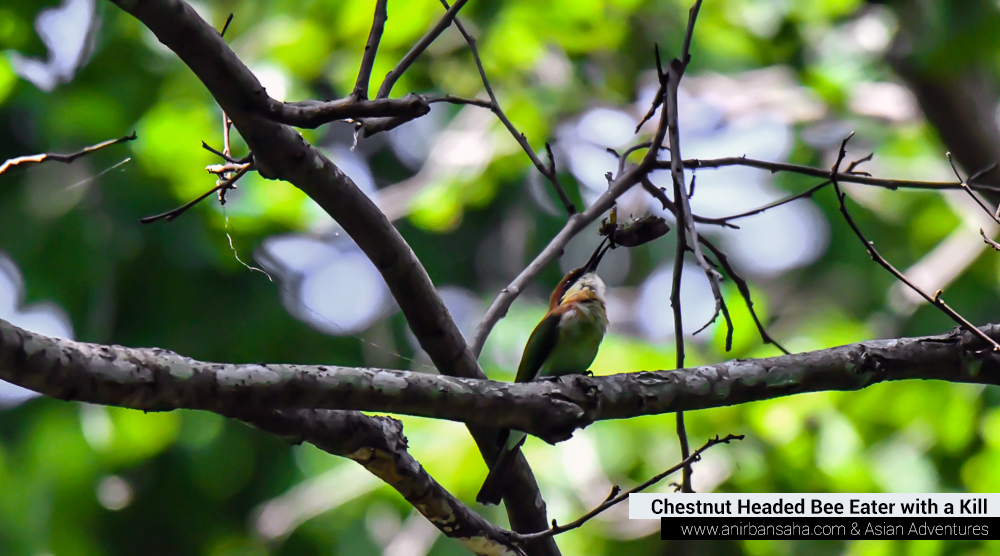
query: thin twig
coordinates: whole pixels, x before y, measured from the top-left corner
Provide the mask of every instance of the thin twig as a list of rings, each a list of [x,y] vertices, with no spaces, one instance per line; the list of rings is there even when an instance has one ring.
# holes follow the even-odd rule
[[[648,176],[643,176],[640,182],[641,186],[652,196],[661,202],[662,208],[672,214],[676,217],[676,207],[672,200],[667,197],[665,191],[661,188],[656,187],[649,179]],[[696,223],[700,223],[712,225],[716,225],[733,229],[740,229],[738,226],[727,221],[719,221],[721,219],[704,217],[693,213],[692,217]]]
[[[652,145],[650,141],[646,141],[633,146],[626,149],[624,153],[619,156],[619,161],[618,172],[617,176],[620,176],[624,171],[625,164],[627,160],[628,156],[635,152],[644,148],[648,148]]]
[[[770,171],[771,173],[788,172],[824,179],[831,178],[830,170],[794,164],[772,162],[740,157],[725,157],[716,159],[691,159],[683,161],[684,168],[689,169],[718,168],[732,166],[746,166]],[[853,173],[841,172],[836,176],[840,183],[856,183],[887,188],[893,190],[900,188],[935,190],[944,190],[961,189],[962,185],[957,182],[939,182],[915,180],[905,180],[878,178],[871,177],[861,173]],[[969,187],[975,190],[984,191],[1000,192],[1000,186],[970,183]],[[660,160],[655,162],[655,167],[659,169],[670,169],[672,163],[668,160]],[[970,178],[969,182],[974,181]]]
[[[250,161],[252,158],[252,154],[246,156],[241,159],[237,159],[229,155],[219,151],[210,146],[203,141],[202,143],[202,147],[212,153],[224,159],[226,162],[234,164],[243,164]]]
[[[958,179],[963,189],[991,218],[994,222],[1000,225],[1000,219],[995,211],[988,206],[968,185],[966,180],[962,178],[960,173],[955,164],[950,152],[946,152],[946,156],[955,175]],[[982,174],[977,173],[977,177]]]
[[[706,218],[706,223],[715,224],[727,224],[731,221],[762,213],[766,211],[802,198],[810,198],[818,191],[832,182],[828,179],[803,192],[786,197],[760,207],[747,211],[733,215],[719,218]],[[871,176],[866,173],[855,172],[854,168],[863,163],[871,160],[874,154],[870,154],[860,159],[856,160],[851,163],[843,174],[851,176],[858,175]]]
[[[223,152],[217,150],[210,146],[206,142],[202,141],[202,145],[203,149],[207,150],[212,153],[218,156],[224,160],[229,163],[238,163],[237,159]]]
[[[179,207],[167,212],[152,216],[141,218],[140,222],[146,224],[155,222],[161,220],[169,221],[173,220],[204,199],[216,192],[230,188],[254,166],[248,162],[243,168],[238,171],[230,178],[226,180],[218,182],[214,187],[198,197]]]
[[[232,122],[224,111],[222,112],[223,119],[223,138],[224,144],[223,155],[227,157],[231,157],[231,142],[230,133]]]
[[[221,154],[227,161],[231,156],[231,139],[230,134],[232,123],[224,109],[222,112],[223,134],[223,150]],[[229,181],[233,176],[233,172],[227,168],[227,165],[223,165],[221,171],[213,171],[212,167],[206,168],[209,172],[217,174],[222,181]],[[220,33],[220,38],[223,38],[235,14],[230,13]],[[227,191],[226,187],[217,188],[220,203],[225,204],[225,195]],[[176,215],[166,218],[171,220],[184,211],[182,211]],[[203,146],[207,146],[203,140]]]
[[[666,80],[662,70],[662,66],[658,48],[658,45],[654,43],[654,56],[657,68],[658,88],[652,100],[651,106],[647,112],[637,125],[634,133],[638,133],[642,126],[654,116],[657,109],[661,106],[665,91]]]
[[[206,166],[206,172],[219,176],[222,176],[236,172],[244,168],[248,164],[236,162],[238,163],[215,164]]]
[[[735,440],[744,440],[744,435],[730,435],[720,439],[717,435],[714,439],[709,439],[704,445],[693,452],[676,465],[660,473],[643,483],[627,491],[621,492],[619,488],[615,486],[606,500],[596,507],[579,518],[565,525],[559,525],[554,522],[550,529],[536,533],[528,534],[517,534],[513,537],[519,541],[529,541],[554,536],[578,528],[588,521],[612,507],[628,499],[631,494],[641,492],[679,470],[700,460],[703,453],[712,447],[723,443],[728,444]]]
[[[490,103],[488,107],[497,117],[522,148],[535,166],[552,184],[569,216],[577,214],[578,210],[568,196],[558,180],[554,159],[550,146],[546,144],[550,164],[546,166],[532,148],[523,133],[519,132],[500,107],[498,100],[490,84],[480,57],[475,39],[465,28],[461,21],[456,16],[455,23],[457,28],[464,38],[469,46],[485,89],[490,99]],[[447,9],[448,5],[447,0],[439,0]]]
[[[234,17],[234,13],[230,13],[226,20],[222,29],[220,32],[220,36],[223,37],[228,29]]]
[[[846,196],[840,187],[838,173],[839,167],[846,155],[846,144],[854,134],[853,132],[842,141],[837,160],[830,173],[830,178],[833,184],[839,204],[840,211],[855,234],[863,244],[873,260],[922,297],[928,302],[943,312],[962,327],[991,345],[994,351],[1000,351],[1000,345],[972,324],[949,306],[941,298],[944,292],[939,289],[932,297],[925,293],[879,254],[871,241],[866,238],[851,216],[846,206]]]
[[[730,263],[726,254],[703,235],[699,235],[699,242],[709,249],[716,258],[719,264],[730,278],[736,285],[739,292],[744,300],[746,306],[751,315],[763,343],[773,345],[786,355],[791,353],[774,339],[769,334],[757,314],[754,308],[748,283],[741,275],[737,273]]]
[[[995,250],[1000,251],[1000,244],[990,238],[985,234],[984,230],[980,229],[980,233],[983,238],[984,242]]]
[[[708,224],[725,224],[731,221],[755,215],[799,199],[812,197],[818,191],[832,182],[827,180],[803,192],[781,199],[760,207],[744,212],[724,217],[716,218],[706,218]]]
[[[770,336],[754,309],[749,286],[746,280],[735,271],[728,259],[727,255],[701,234],[699,234],[698,241],[707,247],[715,256],[722,267],[736,285],[755,323],[763,343],[773,345],[786,354],[791,353]],[[674,203],[667,198],[663,190],[656,187],[645,175],[641,182],[642,186],[655,198],[661,201],[663,208],[676,215],[676,209]],[[738,229],[735,225],[730,223],[729,220],[750,215],[743,214],[719,219],[712,219],[693,215],[695,222],[720,225]],[[774,207],[762,207],[759,212]],[[794,199],[787,199],[783,202],[787,202]],[[829,182],[820,185],[827,185]]]
[[[370,79],[377,52],[387,18],[387,0],[377,0],[370,33],[367,40],[356,83],[351,96],[356,100],[368,100]]]
[[[117,139],[110,140],[86,147],[79,151],[70,154],[44,153],[8,159],[0,165],[0,176],[9,169],[17,166],[33,164],[37,164],[49,161],[53,161],[65,163],[71,163],[78,158],[92,153],[109,146],[120,143],[135,140],[137,136],[135,132],[130,135],[121,137]]]
[[[687,226],[682,207],[683,203],[677,203],[677,239],[671,286],[670,303],[673,316],[675,347],[675,368],[679,369],[684,368],[685,354],[685,346],[680,295],[686,243]],[[679,411],[675,414],[676,424],[676,429],[679,440],[682,458],[688,459],[689,454],[689,448],[683,411]],[[689,466],[685,466],[682,476],[682,492],[692,492],[690,478],[692,471]],[[687,197],[678,185],[675,177],[674,197],[678,199]],[[716,306],[716,315],[719,310]]]
[[[984,175],[998,168],[998,162],[994,162],[989,165],[971,175],[966,181],[970,184]]]
[[[450,7],[434,27],[424,35],[386,76],[375,98],[380,99],[387,98],[398,79],[412,64],[446,28],[450,26],[457,14],[469,0],[459,0]]]
[[[472,105],[492,110],[493,105],[490,101],[479,99],[469,99],[458,97],[451,95],[443,95],[445,96],[427,98],[428,105],[430,104],[442,102],[459,105]]]

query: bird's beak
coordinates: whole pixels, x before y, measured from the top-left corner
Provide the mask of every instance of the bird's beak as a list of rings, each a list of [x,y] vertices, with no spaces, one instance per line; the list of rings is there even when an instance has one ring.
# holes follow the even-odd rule
[[[610,244],[606,244],[608,238],[604,238],[601,242],[587,263],[583,268],[583,274],[591,273],[596,271],[599,264],[605,254],[610,247]]]

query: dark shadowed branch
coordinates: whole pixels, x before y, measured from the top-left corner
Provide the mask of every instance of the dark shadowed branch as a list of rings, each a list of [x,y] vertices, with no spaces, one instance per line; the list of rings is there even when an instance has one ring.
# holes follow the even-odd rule
[[[754,322],[763,343],[773,345],[786,355],[791,353],[774,339],[767,331],[760,319],[754,307],[748,282],[739,274],[735,270],[730,263],[726,254],[703,235],[699,235],[698,241],[711,251],[719,264],[730,278],[735,283]]]

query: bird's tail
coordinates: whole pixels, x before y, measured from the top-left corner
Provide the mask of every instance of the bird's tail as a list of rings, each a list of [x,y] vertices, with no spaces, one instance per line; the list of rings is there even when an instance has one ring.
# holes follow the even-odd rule
[[[504,483],[509,470],[526,438],[525,434],[511,431],[507,441],[501,449],[500,453],[491,468],[476,498],[477,502],[486,505],[498,505],[501,500]]]

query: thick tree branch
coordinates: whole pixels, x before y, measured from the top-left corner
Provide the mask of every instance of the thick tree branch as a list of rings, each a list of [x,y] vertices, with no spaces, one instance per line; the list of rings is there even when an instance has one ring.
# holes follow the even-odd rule
[[[567,438],[577,429],[595,421],[727,406],[808,392],[857,390],[880,382],[917,379],[1000,385],[1000,356],[984,349],[989,345],[973,333],[959,330],[940,336],[867,341],[828,349],[762,359],[734,361],[669,371],[642,371],[593,378],[577,375],[533,383],[511,383],[457,378],[405,371],[324,366],[202,363],[161,349],[97,345],[51,338],[28,332],[0,320],[0,378],[53,397],[153,411],[187,408],[208,410],[231,416],[232,412],[303,408],[328,408],[392,412],[460,421],[490,428],[507,427],[525,431],[554,443]],[[993,339],[1000,338],[1000,324],[979,329]]]
[[[269,99],[258,81],[211,26],[183,0],[116,0],[117,4],[143,23],[197,75],[235,125],[255,156],[255,164],[262,177],[289,181],[305,192],[341,225],[380,272],[421,346],[441,373],[450,376],[485,378],[425,270],[400,234],[367,196],[337,167],[292,129],[275,121],[267,113]],[[516,495],[506,500],[512,528],[524,534],[548,528],[545,506],[526,460],[520,456],[508,483]],[[471,432],[486,461],[494,461],[498,452],[495,430],[471,428]],[[554,542],[544,540],[528,547],[529,554],[559,554]]]
[[[370,417],[354,411],[303,410],[273,411],[233,408],[227,415],[244,421],[264,431],[288,438],[295,442],[308,442],[329,453],[354,460],[396,490],[416,509],[446,536],[459,541],[476,554],[489,555],[518,555],[524,552],[510,541],[510,533],[495,526],[454,497],[435,480],[426,471],[407,451],[407,443],[400,421],[387,417]]]

